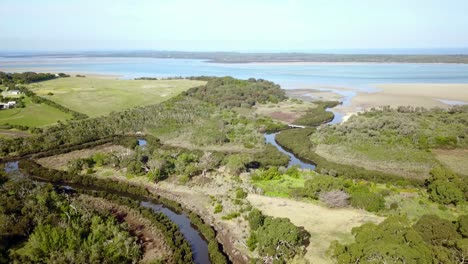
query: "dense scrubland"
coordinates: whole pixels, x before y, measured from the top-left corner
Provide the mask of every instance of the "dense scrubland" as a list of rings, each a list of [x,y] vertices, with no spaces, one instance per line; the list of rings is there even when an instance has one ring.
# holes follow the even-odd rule
[[[57,183],[72,183],[141,196],[161,201],[172,208],[186,212],[208,242],[212,263],[224,263],[226,259],[219,247],[216,233],[201,217],[174,202],[155,195],[149,190],[163,182],[176,186],[189,186],[187,192],[195,196],[195,189],[204,190],[211,201],[208,206],[212,216],[239,229],[247,222],[248,237],[236,237],[253,263],[288,263],[310,257],[307,253],[319,237],[326,237],[327,245],[312,251],[325,261],[372,263],[378,262],[427,263],[461,263],[468,258],[466,223],[468,211],[468,178],[465,171],[447,165],[450,154],[440,161],[435,152],[464,151],[467,147],[468,107],[453,107],[449,109],[430,109],[402,107],[397,109],[381,108],[360,114],[339,125],[324,125],[334,114],[325,110],[338,102],[323,102],[301,108],[302,114],[296,113],[294,124],[308,126],[303,129],[286,129],[284,121],[267,111],[257,111],[268,105],[277,111],[276,104],[302,104],[288,100],[278,85],[264,80],[202,77],[206,84],[190,89],[162,103],[113,112],[106,116],[76,120],[36,130],[29,138],[0,139],[0,155],[7,159],[20,156],[36,158],[47,157],[48,162],[67,165],[47,168],[31,158],[20,162],[21,172]],[[294,215],[295,207],[285,217],[274,217],[252,207],[247,198],[250,193],[300,201],[329,209],[330,216],[363,210],[376,217],[388,218],[381,223],[369,223],[337,234],[336,241],[328,245],[334,236],[307,224],[305,228],[292,224],[312,220],[314,212]],[[279,132],[276,141],[300,157],[316,164],[318,169],[311,171],[287,166],[289,158],[271,145],[264,144],[263,132]],[[162,217],[153,221],[165,234],[174,259],[188,259],[190,254],[183,239],[170,241],[170,226]],[[104,222],[133,238],[125,226],[106,216],[99,216]],[[114,144],[127,151],[78,151],[103,145]],[[131,202],[100,193],[105,199],[136,208]],[[2,252],[4,257],[15,258],[14,252],[26,252],[17,249]],[[138,250],[128,258],[138,259],[144,253],[132,239]],[[35,237],[35,223],[29,229],[25,237]],[[144,137],[148,144],[138,147],[137,137]],[[356,223],[337,220],[343,227]],[[4,199],[21,200],[14,191],[14,196]],[[221,188],[221,194],[213,190],[206,188]],[[2,213],[8,217],[9,211],[2,208]],[[44,216],[57,213],[45,210]],[[222,183],[215,183],[220,176]],[[9,180],[2,187],[9,186]]]

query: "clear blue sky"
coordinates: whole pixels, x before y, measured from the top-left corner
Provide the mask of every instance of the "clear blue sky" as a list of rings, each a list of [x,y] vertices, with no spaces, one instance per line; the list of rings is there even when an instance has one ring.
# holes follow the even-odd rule
[[[277,0],[117,0],[0,0],[0,50],[84,50],[131,49],[186,50],[287,51],[298,50],[412,48],[435,48],[468,47],[468,0]]]

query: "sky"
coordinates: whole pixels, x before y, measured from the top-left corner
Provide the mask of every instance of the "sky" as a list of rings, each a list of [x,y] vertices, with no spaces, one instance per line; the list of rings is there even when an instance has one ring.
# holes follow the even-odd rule
[[[197,51],[300,51],[354,49],[468,48],[468,0],[199,0],[195,1],[177,0],[0,0],[0,51],[20,50],[43,51],[110,50],[174,50]]]

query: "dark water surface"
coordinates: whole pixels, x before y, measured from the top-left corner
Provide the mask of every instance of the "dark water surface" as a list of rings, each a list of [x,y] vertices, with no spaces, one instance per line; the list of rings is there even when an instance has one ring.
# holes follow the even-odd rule
[[[183,213],[179,214],[164,206],[163,204],[155,203],[146,200],[142,197],[127,195],[125,194],[99,188],[95,188],[87,186],[83,186],[78,184],[70,184],[66,185],[56,185],[69,191],[79,189],[95,191],[105,191],[108,193],[118,194],[119,196],[128,198],[139,201],[141,206],[148,208],[156,212],[162,213],[178,226],[185,239],[187,240],[191,248],[193,255],[192,257],[195,263],[202,264],[211,263],[209,258],[208,245],[199,231],[195,227],[191,225],[190,219]],[[18,160],[13,162],[6,162],[4,170],[12,177],[18,177],[18,175],[23,176],[18,167]],[[147,141],[139,139],[140,145],[145,145]]]

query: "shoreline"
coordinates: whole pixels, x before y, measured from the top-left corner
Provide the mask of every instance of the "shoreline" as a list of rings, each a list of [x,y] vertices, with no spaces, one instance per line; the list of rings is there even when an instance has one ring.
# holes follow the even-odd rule
[[[456,62],[395,62],[367,62],[365,61],[345,62],[321,61],[245,61],[241,62],[233,61],[232,62],[226,61],[204,60],[207,63],[232,65],[240,65],[244,64],[253,65],[286,65],[284,66],[291,65],[374,65],[389,64],[394,65],[398,64],[419,65],[464,65],[468,63]]]
[[[309,88],[287,89],[287,94],[292,97],[307,101],[333,100],[339,99],[344,104],[334,107],[332,112],[338,112],[344,114],[343,123],[347,120],[354,114],[374,108],[389,106],[395,108],[401,106],[408,106],[430,108],[438,107],[443,108],[448,108],[457,105],[468,105],[468,84],[461,83],[455,84],[421,83],[407,84],[409,83],[388,83],[386,84],[371,84],[377,91],[363,91],[358,89],[335,87],[322,87],[322,90],[317,89],[318,86],[310,85]],[[346,96],[339,93],[340,91],[347,92],[352,92]]]

